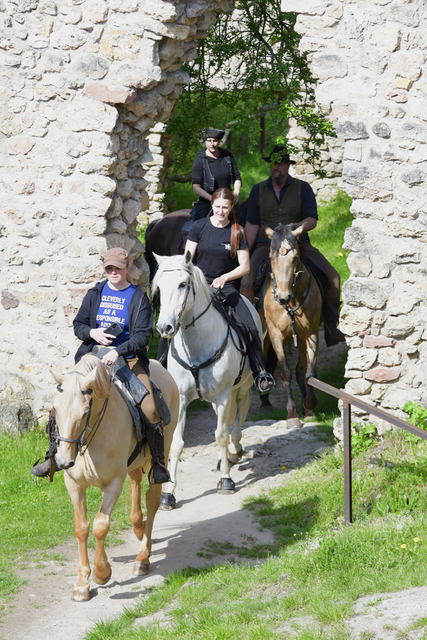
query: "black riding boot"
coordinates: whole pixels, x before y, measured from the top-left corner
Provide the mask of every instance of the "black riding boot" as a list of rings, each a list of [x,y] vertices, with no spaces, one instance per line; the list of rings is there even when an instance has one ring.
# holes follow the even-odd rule
[[[150,471],[149,478],[151,476],[153,484],[162,484],[170,481],[170,475],[165,465],[164,448],[164,442],[163,421],[161,420],[156,423],[146,423],[146,433],[147,439],[151,452],[153,465]]]
[[[331,301],[324,296],[322,311],[324,326],[324,333],[325,341],[327,346],[333,346],[341,342],[345,342],[345,337],[338,327],[339,319],[339,313]]]
[[[57,451],[57,431],[55,414],[54,416],[50,411],[48,421],[46,425],[46,432],[49,436],[49,449],[46,453],[44,461],[40,463],[41,458],[35,463],[30,472],[37,477],[45,477],[50,476],[50,481],[52,481],[53,475],[57,469],[54,458]]]
[[[254,379],[254,384],[256,388],[260,394],[265,394],[272,390],[275,386],[275,382],[273,376],[264,369],[264,364],[259,361],[250,350],[252,345],[247,345],[247,350],[250,364]]]

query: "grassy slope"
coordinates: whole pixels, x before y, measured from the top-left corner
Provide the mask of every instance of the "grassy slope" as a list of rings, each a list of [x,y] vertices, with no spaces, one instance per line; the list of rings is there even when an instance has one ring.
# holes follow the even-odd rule
[[[299,640],[335,640],[348,638],[343,620],[351,615],[353,603],[361,595],[424,585],[426,580],[423,568],[427,560],[427,526],[424,514],[427,506],[427,444],[408,442],[404,434],[391,434],[384,442],[362,451],[354,461],[354,503],[355,525],[343,526],[343,492],[342,455],[330,453],[290,474],[282,486],[247,503],[262,527],[271,528],[275,535],[275,543],[266,562],[252,567],[239,560],[243,556],[256,557],[256,550],[227,547],[224,551],[235,556],[235,561],[201,570],[188,569],[168,577],[164,585],[119,618],[99,624],[86,636],[86,640],[127,640],[132,638],[182,640],[200,638],[243,640],[287,637],[285,624],[290,624]],[[161,627],[155,622],[141,628],[132,626],[135,619],[166,609],[170,624]],[[419,625],[426,626],[427,619],[422,619]]]

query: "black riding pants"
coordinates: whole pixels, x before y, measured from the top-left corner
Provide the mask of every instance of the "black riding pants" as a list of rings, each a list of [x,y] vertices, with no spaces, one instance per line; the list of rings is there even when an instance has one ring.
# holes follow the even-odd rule
[[[251,342],[247,346],[247,353],[252,371],[255,378],[260,371],[264,371],[265,367],[263,357],[261,340],[253,317],[248,307],[232,283],[226,283],[220,292],[225,296],[224,306],[229,307],[241,318],[248,328],[252,338]]]

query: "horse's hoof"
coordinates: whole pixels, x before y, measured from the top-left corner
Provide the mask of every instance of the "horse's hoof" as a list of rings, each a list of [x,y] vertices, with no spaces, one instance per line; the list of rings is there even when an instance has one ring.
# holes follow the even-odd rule
[[[260,413],[267,413],[274,410],[274,408],[272,404],[270,403],[268,404],[261,404],[259,409]]]
[[[85,602],[90,600],[90,588],[89,586],[85,587],[77,587],[75,586],[72,593],[71,599],[76,602]]]
[[[110,565],[108,562],[108,575],[104,577],[97,576],[94,571],[93,575],[93,579],[95,583],[99,585],[103,585],[107,583],[110,579],[112,574],[112,570]]]
[[[316,421],[314,414],[310,413],[306,413],[308,414],[305,414],[303,419],[305,423],[306,422],[312,422]]]
[[[217,493],[222,494],[233,494],[235,491],[235,483],[230,479],[232,478],[221,478],[217,485]]]
[[[286,424],[287,428],[296,427],[302,427],[302,424],[299,418],[297,417],[293,418],[291,418],[286,420]]]
[[[236,464],[242,459],[243,455],[243,450],[242,448],[236,453],[231,453],[229,450],[228,455],[228,459],[231,465],[232,464]]]
[[[149,572],[150,565],[149,561],[141,562],[139,562],[135,561],[132,573],[135,576],[147,575]]]
[[[159,509],[165,511],[167,511],[175,509],[176,505],[176,500],[175,496],[171,493],[162,493]]]

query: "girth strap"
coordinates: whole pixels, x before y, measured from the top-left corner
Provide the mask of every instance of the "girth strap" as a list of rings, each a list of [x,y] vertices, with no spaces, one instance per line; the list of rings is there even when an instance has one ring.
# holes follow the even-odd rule
[[[203,400],[200,388],[199,375],[200,369],[206,368],[220,359],[225,350],[230,332],[230,328],[228,324],[227,328],[227,332],[224,340],[220,348],[206,361],[198,365],[191,365],[182,359],[179,355],[174,345],[174,339],[172,339],[170,345],[171,355],[182,367],[191,372],[194,378],[197,392],[200,400]]]

